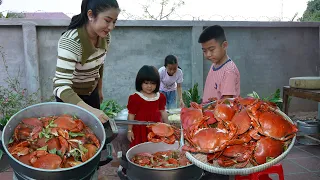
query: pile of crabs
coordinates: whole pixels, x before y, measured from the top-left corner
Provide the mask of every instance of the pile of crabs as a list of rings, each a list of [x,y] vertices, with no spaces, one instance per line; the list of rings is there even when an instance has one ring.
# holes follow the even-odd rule
[[[232,99],[216,100],[215,103],[204,109],[202,105],[192,102],[190,108],[182,108],[180,115],[185,141],[186,142],[182,149],[184,151],[205,154],[207,157],[207,162],[222,167],[231,167],[240,168],[260,165],[270,161],[282,154],[287,148],[298,131],[297,127],[282,116],[284,115],[278,114],[279,110],[276,104],[258,99],[249,97],[244,98],[238,97]],[[179,139],[179,135],[176,128],[163,123],[159,123],[150,127],[152,131],[150,134],[149,141],[156,142],[163,141],[170,144]]]
[[[18,160],[23,163],[37,168],[48,169],[66,168],[75,166],[88,160],[95,155],[100,146],[100,142],[90,128],[85,125],[82,120],[76,117],[68,115],[63,115],[59,116],[55,116],[35,118],[26,118],[21,121],[15,129],[12,137],[8,145],[8,150],[11,154],[14,157]]]
[[[189,165],[191,162],[186,158],[185,153],[177,150],[169,150],[167,151],[161,151],[153,153],[139,153],[133,156],[131,159],[132,162],[141,166],[152,168],[175,168]]]

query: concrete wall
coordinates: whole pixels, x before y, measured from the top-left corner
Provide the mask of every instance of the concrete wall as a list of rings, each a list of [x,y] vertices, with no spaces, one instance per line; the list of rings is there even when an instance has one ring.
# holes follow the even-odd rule
[[[289,78],[296,76],[318,76],[320,64],[319,57],[319,23],[275,22],[218,22],[196,21],[119,21],[116,28],[112,33],[112,44],[106,59],[104,78],[104,94],[106,99],[110,98],[115,99],[125,106],[127,102],[128,95],[134,92],[134,84],[136,73],[142,65],[147,64],[159,67],[163,65],[164,57],[171,53],[178,56],[180,65],[183,70],[185,80],[183,84],[184,89],[190,88],[195,83],[199,83],[201,90],[211,63],[203,58],[201,47],[197,42],[200,32],[207,26],[218,24],[225,28],[229,44],[228,55],[236,62],[241,74],[241,94],[246,95],[254,90],[262,96],[268,95],[288,84]],[[49,97],[52,93],[52,79],[55,70],[57,42],[61,34],[67,27],[69,20],[32,20],[12,19],[10,20],[0,20],[0,45],[5,53],[10,75],[15,76],[20,68],[22,85],[32,91],[41,87],[42,96]],[[294,98],[289,111],[310,111],[317,110],[317,103]],[[0,62],[0,85],[5,85],[6,74],[2,62]]]

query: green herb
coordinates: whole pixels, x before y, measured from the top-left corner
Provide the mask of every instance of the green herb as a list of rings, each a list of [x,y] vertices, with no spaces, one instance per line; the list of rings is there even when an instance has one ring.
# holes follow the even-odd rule
[[[126,107],[123,107],[114,100],[109,100],[107,101],[103,101],[100,106],[100,108],[108,117],[113,118],[118,115],[116,114],[118,113]]]
[[[270,162],[271,161],[275,159],[272,157],[266,157],[266,162]]]
[[[79,119],[74,113],[73,117],[74,121],[76,119]]]
[[[183,92],[182,95],[183,100],[186,107],[190,107],[190,103],[193,102],[195,102],[199,104],[201,103],[201,99],[199,95],[198,87],[198,83],[197,83],[192,87],[194,88],[190,88],[190,89]]]
[[[48,145],[44,146],[40,148],[36,149],[39,150],[43,150],[47,151]]]
[[[80,133],[70,132],[67,134],[70,134],[68,135],[72,137],[85,136],[85,134],[83,133],[78,132]]]
[[[253,93],[247,94],[247,96],[259,99],[270,102],[275,103],[279,108],[280,109],[282,110],[283,108],[283,99],[281,97],[281,93],[280,89],[277,89],[276,91],[269,96],[265,98],[261,98],[258,94],[257,92],[253,91]],[[290,97],[289,96],[288,103],[289,105],[292,98]]]
[[[58,155],[61,157],[62,157],[62,152],[59,150],[57,150],[56,153]]]
[[[13,143],[14,141],[12,137],[11,137],[9,141],[9,144]]]
[[[45,128],[47,129],[51,127],[52,128],[57,127],[57,124],[54,124],[54,120],[51,120],[47,126]]]
[[[88,148],[87,150],[83,145],[79,144],[79,148],[80,150],[83,154],[88,152]]]
[[[52,154],[56,154],[57,152],[56,148],[49,150],[49,153]]]
[[[48,139],[51,139],[52,138],[51,129],[52,128],[43,128],[41,132],[39,134],[39,138],[43,138],[44,137]]]

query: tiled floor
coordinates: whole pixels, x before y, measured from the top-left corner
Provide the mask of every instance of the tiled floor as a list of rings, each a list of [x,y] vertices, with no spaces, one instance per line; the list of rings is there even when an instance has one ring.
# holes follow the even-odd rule
[[[296,144],[291,151],[287,157],[281,162],[283,166],[285,177],[286,180],[320,180],[320,145],[314,146],[307,146]],[[118,167],[111,167],[114,166],[118,166],[113,163],[108,163],[110,164],[104,166],[99,169],[99,180],[119,180],[119,179],[116,173]],[[12,179],[13,172],[11,168],[8,171],[0,173],[0,180],[8,180]],[[215,176],[214,179],[233,179],[233,177],[221,176]],[[213,179],[213,176],[207,175],[209,176],[202,178],[205,179]],[[279,179],[275,178],[272,176],[273,179]]]

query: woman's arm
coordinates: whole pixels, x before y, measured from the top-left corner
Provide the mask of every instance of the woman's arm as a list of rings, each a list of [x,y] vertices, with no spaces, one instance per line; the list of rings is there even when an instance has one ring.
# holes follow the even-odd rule
[[[104,66],[103,63],[99,70],[100,78],[98,82],[97,89],[98,87],[98,92],[100,100],[100,103],[102,103],[104,98],[103,95],[103,72]]]

